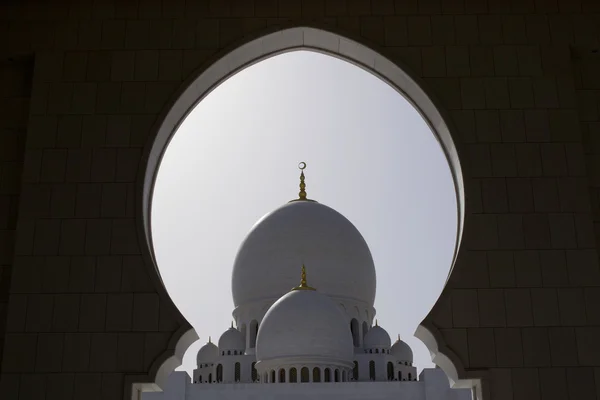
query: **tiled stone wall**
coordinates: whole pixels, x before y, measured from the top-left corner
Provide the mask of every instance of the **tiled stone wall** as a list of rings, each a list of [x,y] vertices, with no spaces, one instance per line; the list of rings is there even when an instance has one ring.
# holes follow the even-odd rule
[[[20,193],[21,189],[21,176],[23,164],[27,123],[31,90],[31,81],[33,69],[33,59],[30,57],[5,59],[0,62],[0,360],[3,352],[10,286],[11,280]]]
[[[363,41],[421,77],[430,93],[438,98],[452,120],[464,168],[467,194],[465,235],[457,265],[443,296],[426,322],[438,329],[445,344],[460,360],[467,374],[485,376],[487,400],[600,399],[600,272],[593,223],[598,221],[598,82],[596,61],[572,59],[572,48],[597,48],[600,37],[600,3],[593,0],[338,0],[241,0],[235,1],[143,0],[13,1],[0,3],[0,47],[3,61],[13,55],[32,55],[35,62],[20,197],[18,224],[9,301],[0,393],[10,399],[121,399],[127,392],[124,382],[143,381],[158,357],[174,345],[175,332],[186,325],[161,289],[152,265],[148,264],[136,210],[137,178],[140,161],[158,115],[185,79],[227,47],[268,27],[306,23],[335,30]]]

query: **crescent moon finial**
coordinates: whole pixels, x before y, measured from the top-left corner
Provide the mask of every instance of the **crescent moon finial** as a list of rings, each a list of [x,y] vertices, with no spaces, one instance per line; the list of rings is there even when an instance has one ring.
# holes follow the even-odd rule
[[[306,163],[301,161],[298,165],[298,167],[301,171],[300,179],[300,183],[299,188],[300,186],[299,199],[302,200],[306,200],[307,198],[307,194],[305,190],[306,187],[305,180],[304,172],[303,172],[306,167]]]

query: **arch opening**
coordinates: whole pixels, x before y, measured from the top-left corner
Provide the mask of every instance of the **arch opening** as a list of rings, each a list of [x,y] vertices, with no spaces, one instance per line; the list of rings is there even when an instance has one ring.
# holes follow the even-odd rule
[[[212,65],[184,90],[164,117],[152,146],[148,148],[146,169],[143,177],[142,214],[145,235],[151,259],[156,265],[156,255],[154,251],[150,217],[151,195],[155,186],[156,173],[167,144],[173,133],[194,106],[223,81],[240,70],[275,55],[292,50],[307,49],[324,53],[351,62],[372,73],[386,82],[404,95],[408,100],[421,114],[441,144],[451,169],[453,181],[456,190],[457,202],[458,226],[452,264],[456,258],[463,227],[464,203],[463,184],[458,155],[451,138],[450,132],[437,108],[431,100],[414,80],[398,67],[377,53],[357,43],[329,32],[311,28],[294,28],[289,30],[258,39],[262,45],[269,42],[269,37],[276,42],[282,40],[272,35],[289,35],[290,42],[277,44],[270,52],[260,54],[248,52],[247,57],[232,63],[234,51]],[[325,37],[330,42],[334,38],[335,46],[325,46]],[[247,52],[254,41],[239,48]],[[356,345],[358,326],[352,335]],[[369,328],[363,322],[363,336]],[[248,334],[252,335],[254,329],[248,328]],[[360,54],[355,54],[358,49]]]
[[[351,321],[350,326],[352,336],[354,345],[355,347],[359,347],[360,345],[360,339],[359,324],[357,319],[353,318]]]

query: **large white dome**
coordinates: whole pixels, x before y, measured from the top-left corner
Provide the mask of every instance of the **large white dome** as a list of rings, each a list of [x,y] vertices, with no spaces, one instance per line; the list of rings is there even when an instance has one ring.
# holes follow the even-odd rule
[[[351,363],[354,355],[354,348],[351,333],[344,315],[337,305],[327,296],[313,290],[293,290],[278,300],[267,312],[259,328],[256,346],[256,355],[257,361],[266,361],[275,360],[292,362],[318,359],[325,363]]]
[[[312,273],[312,283],[322,293],[335,297],[353,299],[373,306],[376,290],[376,277],[374,263],[368,246],[361,234],[351,222],[332,208],[313,201],[293,201],[268,214],[256,223],[242,244],[235,259],[232,280],[232,291],[235,307],[264,299],[276,299],[284,295],[296,284],[299,265],[305,264]]]

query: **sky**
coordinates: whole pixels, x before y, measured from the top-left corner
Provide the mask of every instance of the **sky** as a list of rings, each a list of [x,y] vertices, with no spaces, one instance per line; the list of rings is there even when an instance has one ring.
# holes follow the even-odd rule
[[[376,76],[343,60],[310,51],[296,51],[275,56],[242,70],[221,84],[200,102],[182,123],[168,146],[158,171],[152,200],[151,221],[153,243],[160,274],[173,301],[196,330],[200,339],[189,348],[179,369],[191,372],[196,366],[196,352],[210,337],[215,343],[232,322],[231,274],[234,259],[241,242],[258,219],[290,200],[297,198],[299,179],[298,163],[304,161],[308,197],[336,209],[355,225],[368,243],[375,262],[377,278],[376,317],[394,342],[398,334],[413,348],[415,365],[420,369],[433,366],[427,348],[412,335],[440,296],[451,266],[457,233],[457,201],[449,165],[437,140],[422,117],[399,92]]]

